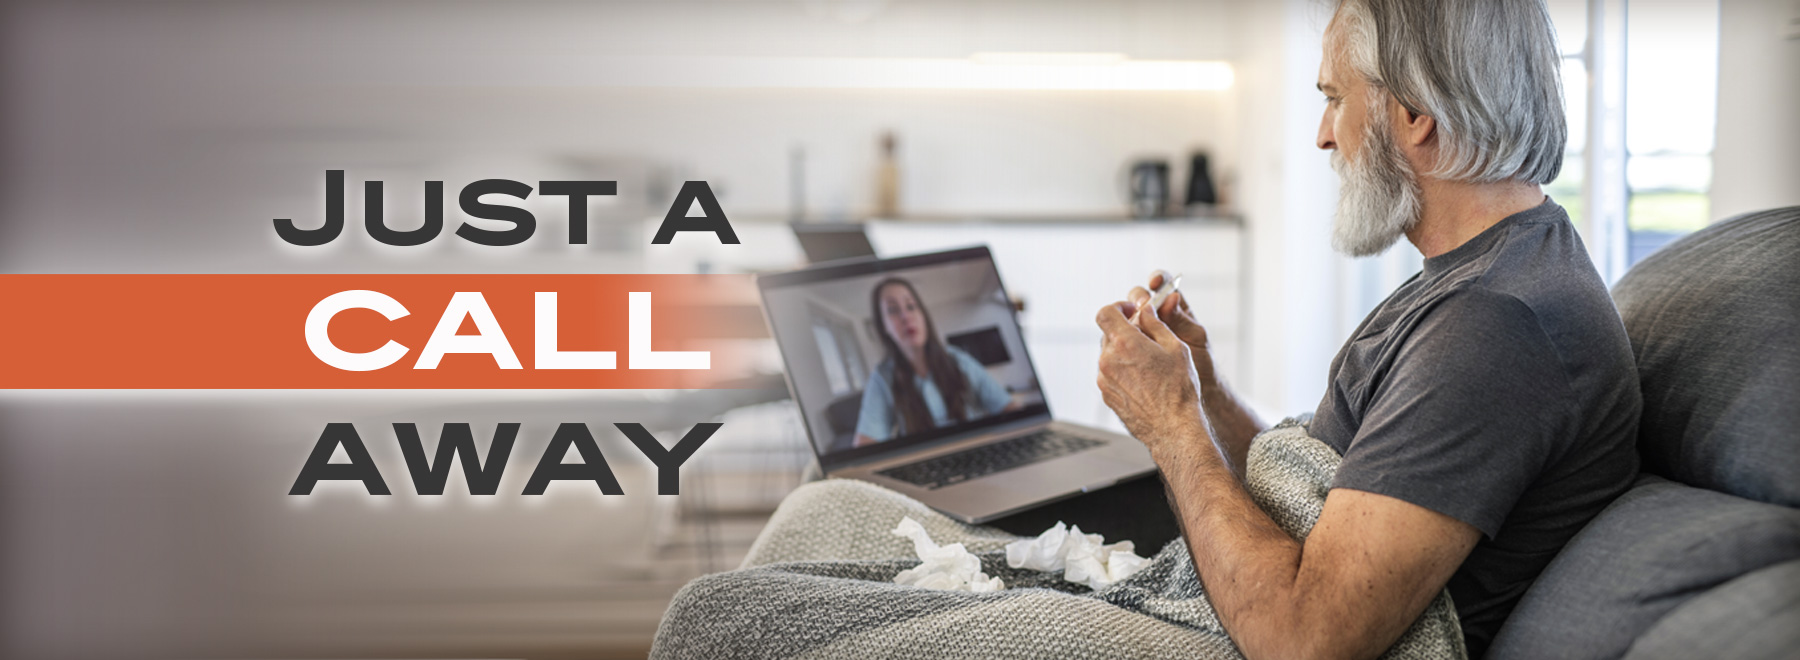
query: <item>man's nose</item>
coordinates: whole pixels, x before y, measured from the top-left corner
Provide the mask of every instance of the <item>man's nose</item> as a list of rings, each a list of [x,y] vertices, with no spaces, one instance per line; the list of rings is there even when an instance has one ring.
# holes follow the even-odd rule
[[[1316,143],[1317,147],[1323,150],[1332,150],[1337,147],[1332,130],[1329,114],[1322,116],[1318,133],[1316,139]]]

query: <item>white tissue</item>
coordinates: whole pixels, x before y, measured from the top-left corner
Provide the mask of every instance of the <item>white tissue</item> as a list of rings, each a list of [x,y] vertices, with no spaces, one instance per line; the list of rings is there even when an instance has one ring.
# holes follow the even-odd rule
[[[1083,534],[1077,526],[1067,526],[1060,522],[1035,538],[1012,542],[1005,547],[1007,562],[1010,567],[1044,571],[1063,571],[1065,580],[1099,590],[1125,579],[1143,568],[1150,560],[1136,555],[1134,543],[1128,540],[1108,545],[1100,534]],[[960,543],[938,546],[919,523],[906,516],[891,533],[913,540],[915,553],[922,563],[895,576],[894,583],[927,588],[981,593],[1003,590],[1006,586],[999,577],[990,577],[981,571],[980,561]]]
[[[1135,545],[1129,540],[1105,546],[1101,534],[1082,534],[1078,526],[1066,526],[1060,522],[1035,538],[1010,543],[1005,547],[1008,566],[1043,571],[1063,570],[1065,580],[1099,590],[1125,579],[1142,568],[1149,560],[1135,554]]]
[[[934,589],[965,591],[980,593],[1003,590],[1005,586],[999,577],[990,578],[980,570],[980,561],[960,543],[939,546],[930,539],[928,534],[919,523],[906,516],[891,533],[913,540],[915,552],[922,563],[917,567],[900,572],[892,579],[895,583]]]

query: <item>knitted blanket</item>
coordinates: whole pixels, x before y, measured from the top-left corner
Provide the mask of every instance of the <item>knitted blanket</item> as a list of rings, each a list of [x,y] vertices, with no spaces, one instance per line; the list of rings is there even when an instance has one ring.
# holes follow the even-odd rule
[[[1099,591],[1064,581],[1059,574],[1007,567],[1002,547],[1019,537],[990,528],[962,524],[898,493],[861,481],[827,480],[803,486],[783,501],[739,570],[700,577],[676,594],[658,630],[650,657],[662,659],[789,658],[969,658],[992,659],[1081,658],[1242,658],[1207,599],[1183,541],[1170,542],[1133,576]],[[1288,533],[1303,540],[1319,515],[1340,457],[1328,446],[1307,436],[1304,425],[1290,419],[1256,437],[1249,454],[1247,487],[1258,504]],[[893,584],[895,574],[919,564],[909,540],[889,533],[903,516],[918,520],[938,543],[962,543],[981,559],[984,573],[1002,578],[1008,588],[991,594],[936,590]],[[1441,592],[1419,619],[1383,657],[1397,659],[1461,659],[1467,657],[1450,595]]]

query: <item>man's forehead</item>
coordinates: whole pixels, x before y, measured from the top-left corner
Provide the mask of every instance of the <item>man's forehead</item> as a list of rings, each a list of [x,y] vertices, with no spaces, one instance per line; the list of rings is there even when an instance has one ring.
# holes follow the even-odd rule
[[[1317,83],[1318,88],[1323,91],[1344,91],[1353,86],[1359,80],[1353,73],[1340,65],[1340,61],[1329,54],[1321,61]]]
[[[1334,63],[1328,51],[1326,57],[1321,63],[1318,75],[1316,86],[1321,92],[1332,93],[1339,91],[1340,83],[1333,75]]]
[[[1340,59],[1339,54],[1342,44],[1336,28],[1335,18],[1332,23],[1328,25],[1324,33],[1322,48],[1323,52],[1319,70],[1317,87],[1322,91],[1329,92],[1336,91],[1343,82],[1337,80],[1333,74],[1337,72]]]

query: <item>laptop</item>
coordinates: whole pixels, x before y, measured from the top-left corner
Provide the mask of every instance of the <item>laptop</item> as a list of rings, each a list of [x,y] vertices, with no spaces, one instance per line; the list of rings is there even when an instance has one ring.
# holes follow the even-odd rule
[[[1156,469],[1147,451],[1137,440],[1117,433],[1055,420],[1045,399],[1011,303],[987,246],[918,255],[827,264],[757,278],[764,313],[784,360],[787,382],[820,465],[827,477],[864,480],[901,492],[963,522],[980,523],[1147,474]]]
[[[797,223],[790,225],[809,263],[814,264],[840,260],[874,256],[876,253],[867,235],[864,225],[857,223]]]

